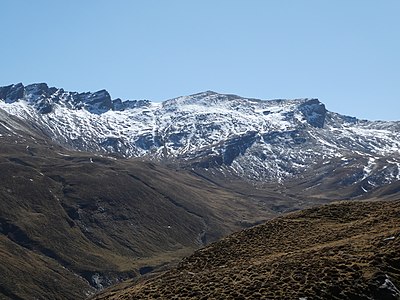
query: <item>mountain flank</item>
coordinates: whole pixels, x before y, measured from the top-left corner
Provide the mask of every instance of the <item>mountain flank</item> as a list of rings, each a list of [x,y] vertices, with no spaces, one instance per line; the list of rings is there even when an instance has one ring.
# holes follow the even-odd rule
[[[83,299],[100,289],[129,278],[137,278],[144,274],[158,269],[189,254],[196,249],[240,229],[265,221],[277,213],[268,201],[221,187],[189,171],[181,170],[152,162],[135,159],[124,159],[90,153],[70,151],[49,140],[37,127],[0,111],[0,183],[0,258],[2,263],[0,267],[0,294],[9,299],[26,299],[46,297],[54,299]],[[288,208],[294,199],[287,199],[272,190],[268,195],[274,199],[271,203],[283,201]]]

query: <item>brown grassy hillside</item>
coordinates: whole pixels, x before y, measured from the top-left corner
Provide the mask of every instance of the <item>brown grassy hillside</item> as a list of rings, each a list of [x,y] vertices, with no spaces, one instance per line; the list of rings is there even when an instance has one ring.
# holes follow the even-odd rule
[[[400,200],[389,202],[351,202],[337,203],[290,214],[286,216],[276,218],[264,224],[239,232],[196,252],[182,261],[178,267],[159,276],[122,289],[109,290],[95,299],[103,299],[400,299]]]

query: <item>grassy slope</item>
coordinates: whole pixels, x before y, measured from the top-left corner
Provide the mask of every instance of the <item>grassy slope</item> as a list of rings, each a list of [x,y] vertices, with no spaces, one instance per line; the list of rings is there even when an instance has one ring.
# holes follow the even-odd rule
[[[222,299],[299,299],[303,296],[312,299],[398,299],[400,295],[390,289],[390,282],[399,287],[400,283],[400,200],[389,202],[347,202],[327,205],[294,213],[274,219],[262,225],[239,232],[196,252],[181,262],[178,267],[159,276],[121,290],[115,288],[97,297],[96,299]]]

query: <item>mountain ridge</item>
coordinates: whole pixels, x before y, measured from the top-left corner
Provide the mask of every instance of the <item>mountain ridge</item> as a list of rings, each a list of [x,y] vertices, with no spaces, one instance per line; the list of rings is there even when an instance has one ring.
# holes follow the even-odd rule
[[[78,99],[86,95],[90,97],[99,98],[106,104],[105,106],[110,109],[120,111],[119,104],[122,103],[124,109],[135,108],[135,105],[128,105],[132,102],[141,101],[146,104],[153,103],[164,103],[170,105],[170,104],[189,97],[192,99],[199,99],[198,97],[204,97],[214,95],[224,95],[228,97],[228,99],[246,99],[258,102],[266,101],[270,102],[293,101],[298,101],[319,100],[315,98],[297,98],[292,100],[282,99],[274,99],[264,100],[253,98],[247,98],[241,97],[235,94],[225,94],[210,90],[195,93],[188,96],[179,96],[159,102],[153,102],[149,100],[123,100],[119,98],[111,99],[110,93],[105,88],[94,92],[76,92],[66,91],[62,88],[53,87],[49,87],[47,83],[43,82],[44,83],[35,83],[24,85],[21,83],[12,84],[0,87],[0,98],[7,103],[11,103],[22,100],[25,100],[29,103],[39,102],[46,98],[50,98],[56,103],[60,101],[60,94],[66,93],[72,95],[72,97],[67,96],[65,100],[75,102],[73,96],[78,96]],[[82,106],[78,106],[74,108],[80,110],[85,107]],[[88,110],[93,113],[92,109]],[[48,111],[43,112],[44,113],[48,113]],[[104,113],[105,111],[99,112]]]
[[[49,138],[70,149],[127,157],[139,157],[152,160],[172,162],[186,169],[205,170],[227,178],[243,178],[255,182],[282,182],[291,178],[299,178],[304,171],[311,170],[319,164],[338,160],[349,161],[349,166],[339,166],[354,169],[347,181],[349,185],[357,184],[370,177],[374,180],[363,188],[368,191],[378,182],[372,178],[380,173],[386,174],[378,185],[397,180],[400,176],[400,121],[374,121],[362,120],[328,111],[323,103],[316,99],[307,98],[290,100],[262,100],[208,91],[167,100],[161,103],[154,103],[147,100],[135,100],[123,101],[117,98],[113,100],[106,90],[90,93],[67,92],[62,89],[50,88],[44,83],[25,86],[21,84],[12,85],[0,88],[0,108],[15,116],[40,128]],[[380,168],[373,161],[385,161]]]

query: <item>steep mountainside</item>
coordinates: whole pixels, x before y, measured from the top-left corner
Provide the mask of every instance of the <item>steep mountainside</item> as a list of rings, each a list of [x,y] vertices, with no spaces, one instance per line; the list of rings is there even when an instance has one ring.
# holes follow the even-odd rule
[[[316,99],[282,100],[265,101],[209,92],[168,100],[162,103],[152,103],[146,100],[132,101],[111,100],[110,95],[104,90],[94,93],[83,93],[67,92],[62,89],[50,88],[45,84],[22,85],[18,84],[0,88],[0,108],[22,119],[35,123],[48,136],[60,144],[77,150],[113,154],[125,157],[143,157],[174,162],[184,167],[228,178],[243,177],[253,181],[283,181],[288,178],[299,177],[306,171],[323,164],[334,164],[336,168],[348,172],[342,182],[344,187],[363,182],[359,195],[383,185],[400,179],[400,122],[373,122],[340,115],[326,110],[325,106]]]
[[[0,110],[0,298],[21,299],[82,299],[97,290],[124,279],[133,278],[154,270],[232,232],[267,219],[275,214],[272,205],[281,201],[287,206],[296,205],[296,201],[272,192],[268,194],[275,199],[270,202],[225,189],[189,172],[175,170],[149,162],[123,159],[69,151],[49,141],[34,127]]]
[[[400,299],[400,200],[390,202],[352,202],[332,204],[291,214],[271,220],[265,224],[239,232],[196,252],[182,261],[177,267],[158,276],[131,286],[127,283],[99,295],[94,299],[258,299]]]

